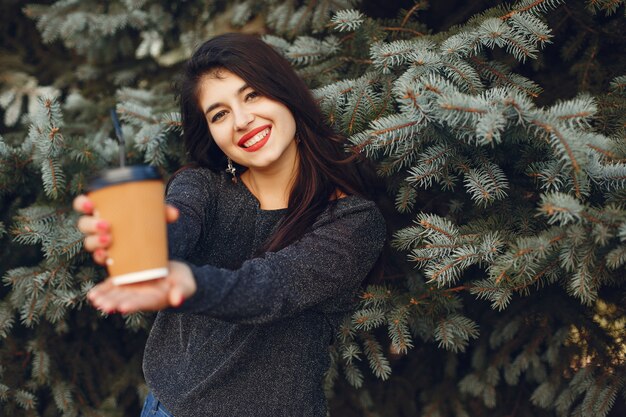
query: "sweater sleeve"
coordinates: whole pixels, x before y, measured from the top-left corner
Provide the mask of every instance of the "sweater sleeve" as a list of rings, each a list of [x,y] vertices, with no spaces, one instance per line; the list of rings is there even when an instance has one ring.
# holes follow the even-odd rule
[[[374,203],[363,200],[363,202],[342,210],[337,210],[333,216],[325,215],[316,222],[311,230],[298,241],[276,252],[267,252],[264,256],[246,261],[238,270],[229,270],[207,265],[200,266],[190,265],[197,284],[197,292],[180,307],[178,311],[184,311],[204,314],[227,321],[246,323],[264,323],[290,316],[318,304],[343,292],[355,289],[367,275],[380,253],[385,239],[386,231],[384,220]]]
[[[173,177],[168,186],[166,197],[166,202],[179,209],[179,217],[177,221],[168,225],[168,250],[170,259],[188,259],[197,245],[205,227],[210,227],[214,211],[215,197],[211,185],[215,180],[209,177],[213,174],[204,170],[190,168],[179,172]]]

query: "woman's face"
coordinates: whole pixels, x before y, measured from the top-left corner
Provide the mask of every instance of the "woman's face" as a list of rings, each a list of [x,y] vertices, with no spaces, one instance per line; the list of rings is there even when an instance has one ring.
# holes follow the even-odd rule
[[[205,115],[211,135],[221,150],[235,162],[249,168],[251,172],[261,172],[276,174],[283,172],[291,174],[296,163],[297,149],[295,138],[296,124],[291,111],[282,103],[261,95],[252,88],[240,77],[225,69],[217,69],[203,76],[200,82],[198,101]]]

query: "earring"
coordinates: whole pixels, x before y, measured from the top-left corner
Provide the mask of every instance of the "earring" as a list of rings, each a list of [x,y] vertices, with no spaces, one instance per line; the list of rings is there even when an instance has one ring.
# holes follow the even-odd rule
[[[235,168],[231,159],[229,158],[226,160],[228,161],[227,165],[226,172],[232,175],[232,182],[235,183],[237,182],[236,172],[236,168]]]
[[[295,136],[295,140],[297,144],[300,144],[301,143],[301,139],[299,133],[296,132]]]

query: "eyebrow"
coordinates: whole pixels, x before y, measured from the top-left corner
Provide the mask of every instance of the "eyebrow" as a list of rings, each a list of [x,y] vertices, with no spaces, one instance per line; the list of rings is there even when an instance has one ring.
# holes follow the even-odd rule
[[[206,115],[214,109],[224,104],[218,102],[209,106],[205,111],[205,115]],[[240,94],[248,88],[250,87],[247,83],[238,89],[237,94],[238,95]]]

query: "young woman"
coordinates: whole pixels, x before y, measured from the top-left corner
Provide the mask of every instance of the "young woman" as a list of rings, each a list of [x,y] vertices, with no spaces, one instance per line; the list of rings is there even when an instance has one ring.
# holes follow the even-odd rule
[[[322,379],[329,365],[328,347],[342,318],[353,308],[357,290],[379,256],[385,237],[385,223],[375,204],[363,197],[363,186],[354,164],[347,160],[342,141],[326,124],[309,91],[284,58],[255,36],[226,33],[202,44],[187,64],[179,88],[184,140],[192,166],[173,175],[166,195],[170,254],[170,273],[165,279],[115,287],[108,280],[94,287],[87,296],[95,307],[110,313],[159,310],[145,349],[143,369],[150,392],[142,414],[183,417],[214,416],[326,416],[326,403],[322,387]],[[86,234],[84,245],[100,265],[106,262],[106,249],[112,240],[106,220],[90,215],[95,207],[86,196],[78,196],[73,205],[84,214],[79,221],[79,229]]]

